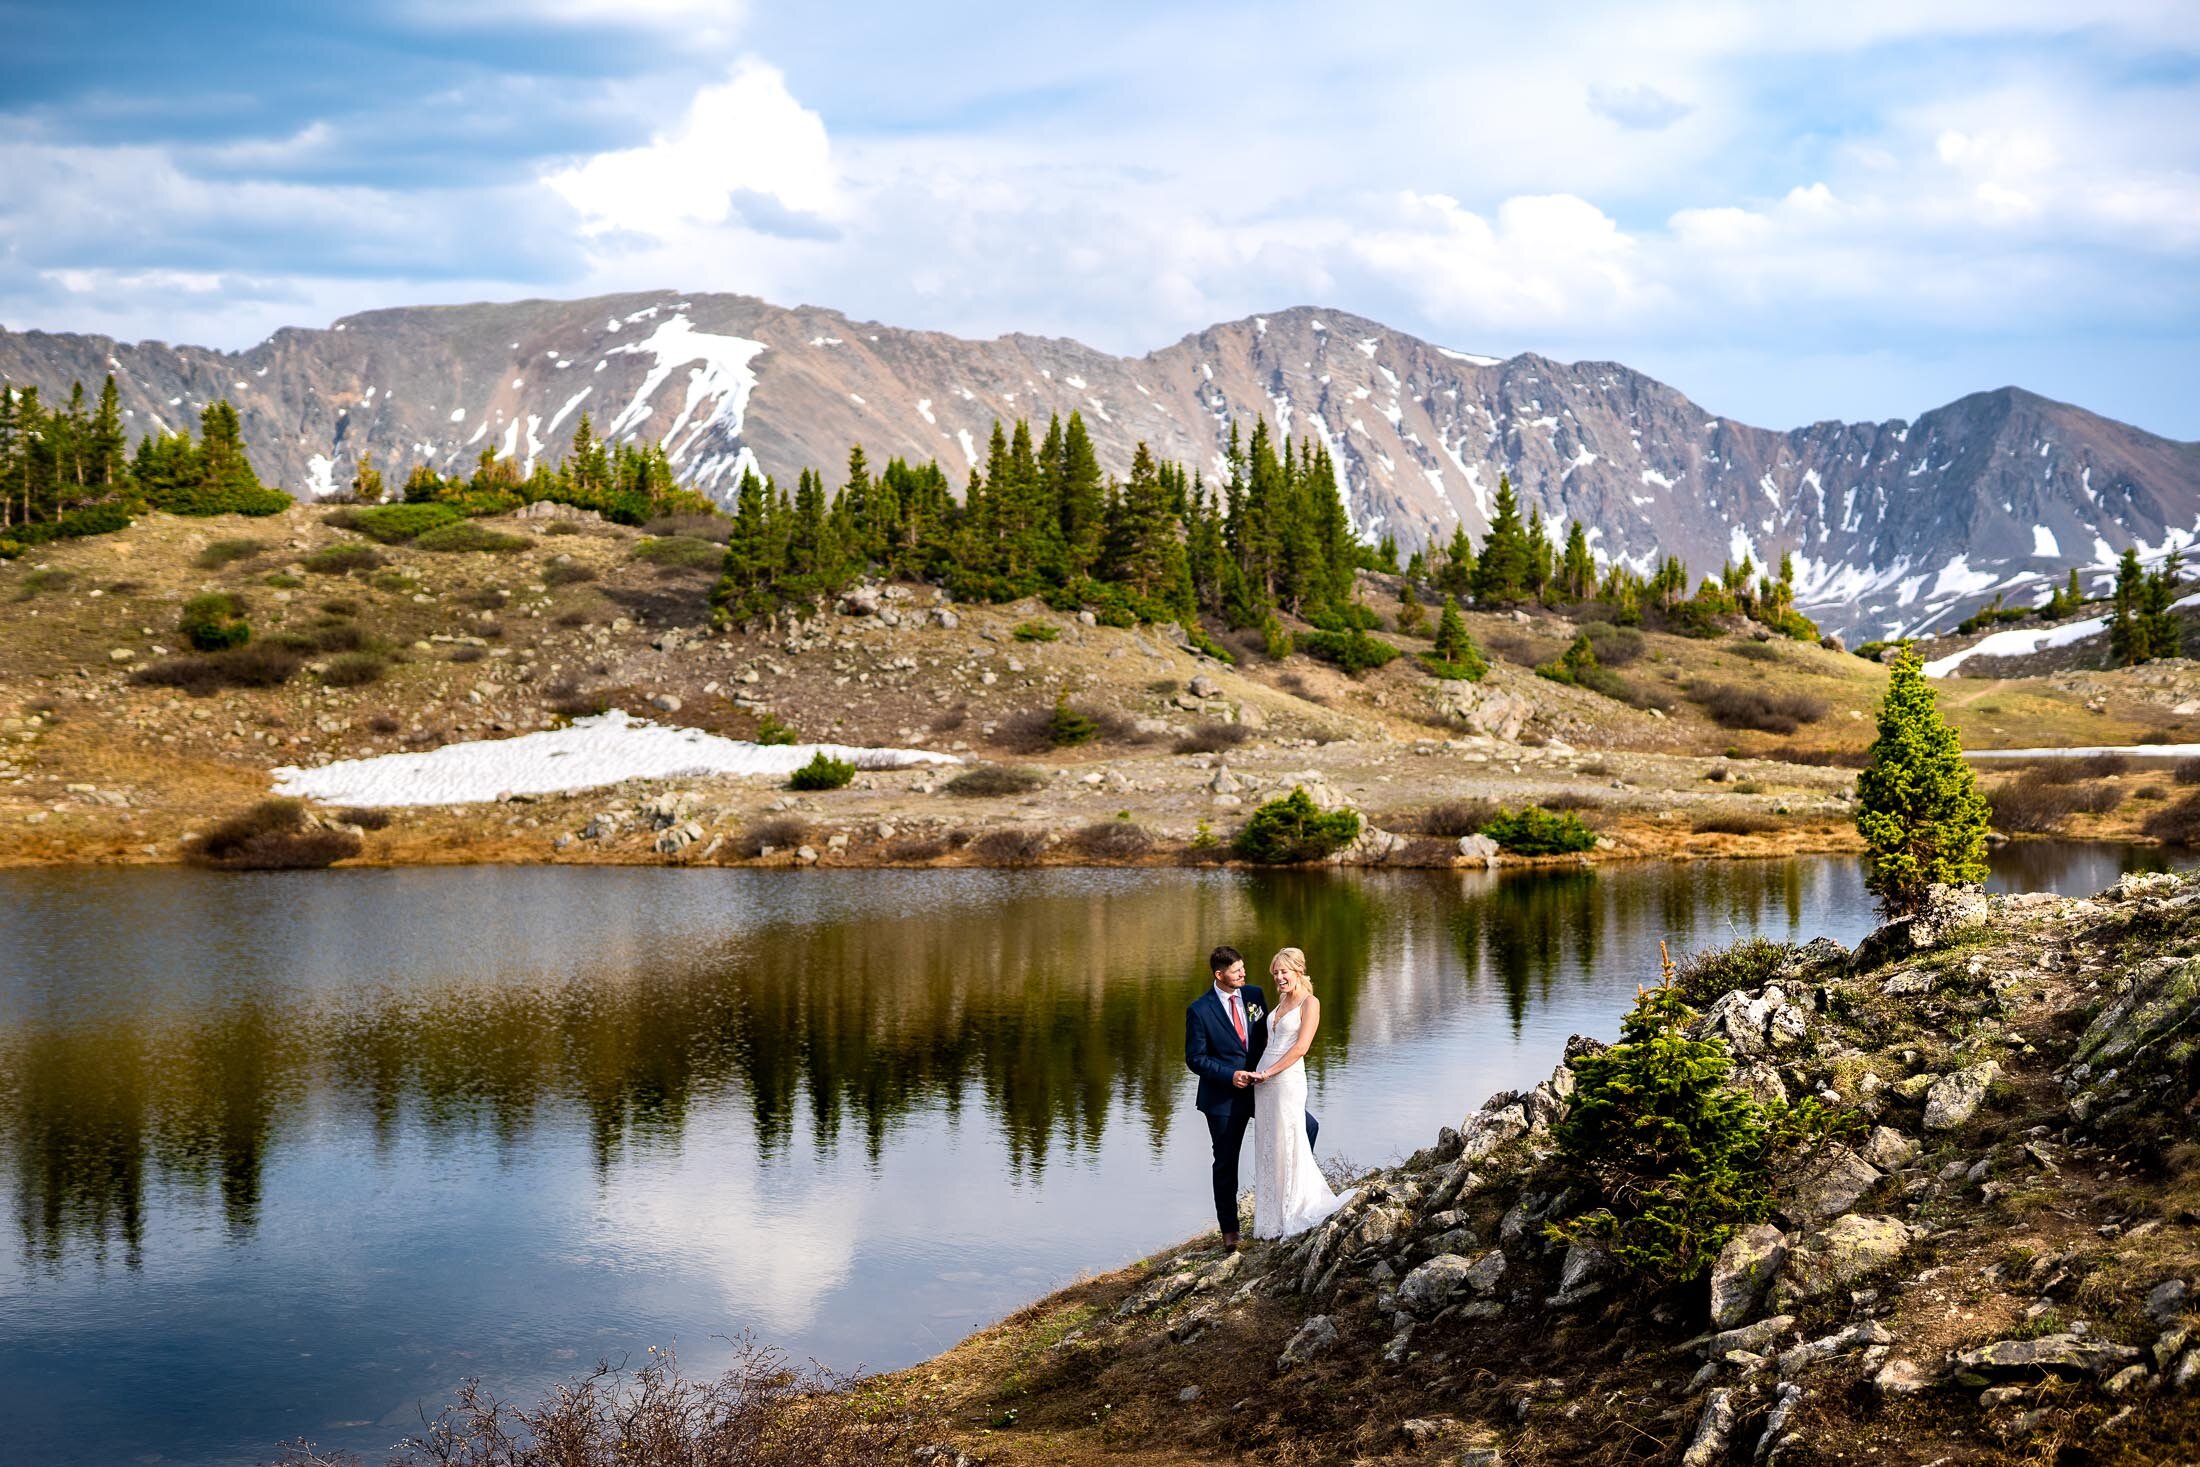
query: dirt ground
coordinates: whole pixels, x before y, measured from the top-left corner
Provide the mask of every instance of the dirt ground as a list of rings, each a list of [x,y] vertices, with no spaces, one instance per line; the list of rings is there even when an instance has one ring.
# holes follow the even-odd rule
[[[1468,614],[1493,669],[1479,685],[1434,680],[1409,655],[1356,679],[1301,654],[1277,662],[1240,643],[1235,667],[1190,651],[1169,628],[1111,629],[1033,603],[952,607],[929,586],[882,587],[876,615],[824,614],[793,627],[718,630],[709,623],[709,555],[664,558],[641,532],[600,524],[488,521],[525,542],[517,552],[441,554],[369,544],[303,505],[271,520],[149,518],[121,534],[52,546],[0,569],[0,863],[176,861],[185,836],[267,794],[273,770],[547,729],[602,706],[742,739],[768,714],[808,739],[931,748],[971,762],[1028,765],[1044,783],[1018,796],[952,796],[937,773],[866,773],[846,790],[794,797],[764,778],[686,780],[468,807],[399,810],[359,858],[369,863],[793,861],[807,844],[820,865],[971,863],[975,835],[1005,827],[1046,833],[1041,862],[1210,859],[1257,802],[1316,779],[1384,829],[1413,835],[1441,802],[1572,803],[1604,839],[1589,860],[1853,849],[1846,796],[1885,674],[1876,664],[1818,647],[1739,634],[1709,641],[1631,634],[1621,674],[1637,706],[1534,675],[1579,629],[1552,613]],[[2177,666],[1942,684],[1943,703],[1972,744],[2107,743],[2195,736],[2187,707],[2200,682]],[[192,693],[139,682],[143,669],[186,651],[175,627],[183,600],[208,589],[239,595],[259,640],[286,635],[374,649],[383,665],[374,681],[340,687],[318,651],[282,686]],[[1706,712],[1706,689],[1782,698],[1803,715],[1785,732],[1722,726]],[[2171,787],[2139,771],[2115,811],[2074,817],[2066,834],[2126,836]],[[1095,742],[1056,749],[1029,734],[1060,699],[1115,716]],[[1154,837],[1144,854],[1099,856],[1070,839],[1083,826],[1124,816]],[[638,807],[662,794],[687,797],[680,819],[701,837],[668,852]],[[799,846],[748,857],[741,834],[770,819],[808,826]],[[317,550],[370,547],[381,564],[340,574],[309,570]],[[1394,578],[1366,577],[1369,604],[1395,618]],[[1392,860],[1449,860],[1425,839]]]

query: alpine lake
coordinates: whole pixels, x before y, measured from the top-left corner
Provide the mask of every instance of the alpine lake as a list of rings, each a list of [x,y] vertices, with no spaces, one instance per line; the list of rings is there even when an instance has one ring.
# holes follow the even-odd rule
[[[11,1462],[251,1464],[299,1436],[376,1461],[471,1377],[516,1397],[670,1344],[690,1372],[714,1373],[743,1333],[843,1371],[905,1366],[1082,1273],[1108,1270],[1208,1227],[1207,1143],[1182,1058],[1183,1008],[1206,987],[1205,954],[1222,941],[1244,950],[1258,982],[1275,948],[1304,947],[1325,1012],[1309,1075],[1324,1157],[1377,1165],[1418,1149],[1489,1095],[1546,1077],[1573,1032],[1611,1037],[1640,984],[1657,981],[1661,939],[1678,955],[1751,936],[1854,941],[1874,924],[1856,860],[1811,857],[1510,873],[1168,870],[774,871],[506,867],[225,875],[170,868],[0,871],[0,1195],[12,1235],[0,1249],[0,1404]],[[1996,854],[1996,888],[2087,893],[2166,862],[2160,850],[2028,842]]]

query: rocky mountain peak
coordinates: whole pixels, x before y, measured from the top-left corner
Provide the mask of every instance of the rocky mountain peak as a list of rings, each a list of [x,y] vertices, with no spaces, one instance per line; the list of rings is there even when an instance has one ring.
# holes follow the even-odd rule
[[[1081,412],[1105,465],[1123,472],[1138,441],[1217,478],[1230,427],[1264,416],[1278,432],[1328,445],[1357,528],[1410,547],[1484,529],[1500,475],[1550,521],[1581,521],[1598,556],[1644,567],[1675,553],[1699,576],[1746,554],[1763,566],[1794,553],[1804,609],[1852,638],[1944,627],[1999,590],[2019,602],[2041,596],[2072,567],[2100,579],[2127,544],[2154,555],[2200,531],[2200,444],[2177,443],[2013,387],[1973,394],[1907,422],[1821,423],[1780,433],[1737,423],[1615,361],[1560,362],[1532,352],[1501,359],[1424,341],[1352,313],[1306,303],[1215,325],[1138,358],[1115,357],[1070,339],[1016,333],[980,342],[738,295],[640,291],[583,299],[386,308],[350,315],[321,330],[288,327],[242,353],[49,332],[0,332],[0,379],[53,391],[115,373],[133,432],[183,426],[218,397],[235,402],[261,474],[304,497],[346,484],[363,452],[397,477],[416,461],[450,473],[489,449],[526,465],[561,452],[583,412],[609,437],[663,439],[679,467],[705,490],[728,495],[748,466],[785,479],[814,466],[834,482],[854,442],[872,458],[935,459],[959,483],[979,464],[994,422]]]

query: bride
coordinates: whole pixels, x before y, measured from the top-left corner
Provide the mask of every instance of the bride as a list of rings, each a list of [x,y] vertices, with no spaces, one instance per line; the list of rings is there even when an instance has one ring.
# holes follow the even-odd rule
[[[1267,1019],[1267,1043],[1254,1076],[1255,1237],[1269,1239],[1286,1237],[1319,1225],[1346,1203],[1352,1193],[1334,1195],[1317,1166],[1305,1129],[1307,1085],[1303,1061],[1318,1031],[1321,1003],[1312,993],[1303,952],[1292,946],[1277,953],[1270,966],[1277,1000]]]

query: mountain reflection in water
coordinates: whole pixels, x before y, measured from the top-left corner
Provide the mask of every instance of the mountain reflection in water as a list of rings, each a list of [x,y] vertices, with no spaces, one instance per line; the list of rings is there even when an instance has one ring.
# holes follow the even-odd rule
[[[40,1461],[108,1461],[158,1450],[174,1461],[251,1461],[299,1430],[371,1453],[465,1374],[520,1392],[570,1373],[575,1350],[618,1355],[663,1338],[699,1342],[751,1326],[838,1366],[902,1364],[1084,1269],[1111,1266],[1201,1226],[1206,1135],[1190,1114],[1181,1018],[1219,941],[1244,949],[1257,975],[1281,945],[1305,948],[1326,1019],[1309,1068],[1325,1149],[1376,1164],[1413,1150],[1492,1091],[1547,1074],[1569,1032],[1610,1034],[1666,938],[1679,953],[1748,936],[1857,938],[1872,922],[1854,861],[1809,858],[1529,873],[1118,871],[775,872],[522,868],[221,875],[175,870],[0,871],[0,1179],[20,1245],[0,1261],[0,1402]],[[1997,858],[2015,885],[2088,891],[2158,857],[2114,848],[2032,845]]]

